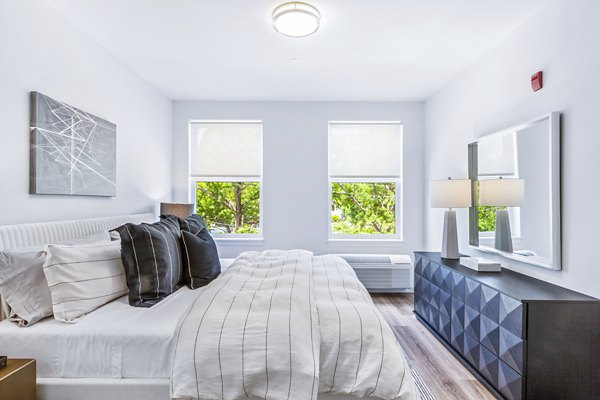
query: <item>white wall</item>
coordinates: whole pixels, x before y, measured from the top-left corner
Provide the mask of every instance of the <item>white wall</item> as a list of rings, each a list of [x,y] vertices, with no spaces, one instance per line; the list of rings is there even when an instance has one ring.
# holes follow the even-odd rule
[[[0,1],[0,224],[6,224],[146,212],[154,212],[158,200],[171,198],[171,101],[158,92],[44,1],[29,0],[7,1]],[[37,91],[82,109],[117,124],[117,197],[111,198],[29,195],[29,91]]]
[[[503,260],[510,268],[547,281],[595,296],[600,296],[600,269],[594,261],[594,250],[598,248],[600,177],[600,158],[597,153],[600,148],[600,52],[597,47],[600,36],[600,2],[593,0],[561,0],[552,2],[489,53],[464,72],[445,88],[426,102],[425,181],[450,176],[467,177],[467,142],[481,135],[554,111],[562,112],[562,198],[563,270],[558,272]],[[441,241],[442,211],[425,208],[425,217],[428,249],[437,250]],[[477,252],[468,247],[467,210],[460,210],[459,223],[461,251],[472,254]],[[532,93],[529,81],[530,75],[539,70],[544,70],[545,86],[540,92]],[[487,258],[491,255],[478,253]]]
[[[344,103],[262,102],[174,102],[173,117],[174,144],[173,151],[174,168],[173,172],[174,190],[174,201],[188,201],[188,120],[193,119],[232,120],[263,120],[263,190],[264,212],[263,219],[264,243],[252,246],[219,244],[220,255],[227,257],[235,256],[244,250],[258,250],[272,248],[303,248],[319,253],[333,252],[364,253],[380,252],[395,253],[410,253],[423,245],[423,158],[424,117],[422,103]],[[327,163],[328,122],[333,120],[399,120],[404,122],[404,242],[375,243],[371,242],[355,242],[343,245],[328,243],[328,186]]]

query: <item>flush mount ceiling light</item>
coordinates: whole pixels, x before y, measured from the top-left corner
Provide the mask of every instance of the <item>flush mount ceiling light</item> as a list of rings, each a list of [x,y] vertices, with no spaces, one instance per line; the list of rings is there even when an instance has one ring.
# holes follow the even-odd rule
[[[321,16],[318,10],[312,5],[302,2],[287,2],[275,8],[272,15],[273,25],[276,31],[284,35],[292,37],[303,37],[312,34],[318,30]]]

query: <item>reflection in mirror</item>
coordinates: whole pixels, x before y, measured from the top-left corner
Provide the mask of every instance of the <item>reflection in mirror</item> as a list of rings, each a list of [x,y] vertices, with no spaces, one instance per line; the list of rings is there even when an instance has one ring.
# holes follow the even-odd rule
[[[471,245],[485,251],[493,251],[514,259],[560,270],[559,149],[558,114],[554,113],[540,119],[481,138],[470,144],[470,178],[474,180],[474,205],[470,214]]]

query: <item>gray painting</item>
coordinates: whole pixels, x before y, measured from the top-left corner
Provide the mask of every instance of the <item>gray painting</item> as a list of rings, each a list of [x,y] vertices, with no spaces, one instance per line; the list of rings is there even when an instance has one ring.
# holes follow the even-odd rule
[[[103,119],[37,92],[30,92],[30,138],[31,142],[30,159],[30,193],[37,194],[107,196],[116,196],[116,125]]]

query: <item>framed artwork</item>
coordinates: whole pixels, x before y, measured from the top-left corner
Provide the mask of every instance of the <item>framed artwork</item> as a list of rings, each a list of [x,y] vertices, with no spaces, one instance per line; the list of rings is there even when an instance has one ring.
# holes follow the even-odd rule
[[[116,124],[37,92],[30,92],[30,194],[65,195],[116,196]]]

